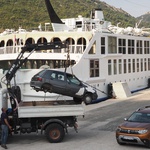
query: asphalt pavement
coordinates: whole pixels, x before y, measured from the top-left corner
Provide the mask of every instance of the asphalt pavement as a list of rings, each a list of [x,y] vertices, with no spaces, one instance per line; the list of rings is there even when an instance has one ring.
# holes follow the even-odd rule
[[[124,99],[111,99],[98,103],[90,105],[84,106],[85,108],[85,114],[84,119],[82,116],[78,117],[78,122],[79,126],[78,133],[77,133],[73,130],[75,129],[69,128],[69,132],[61,143],[50,143],[46,140],[45,135],[41,135],[40,132],[37,136],[35,133],[29,134],[22,134],[14,135],[11,137],[9,137],[8,145],[7,145],[9,149],[14,150],[18,149],[21,150],[35,150],[39,149],[48,150],[67,150],[65,149],[72,150],[135,150],[146,150],[147,148],[139,146],[135,146],[129,145],[121,146],[117,144],[115,137],[115,133],[116,127],[124,120],[122,119],[126,117],[129,115],[135,110],[140,107],[142,107],[146,105],[150,105],[150,89],[147,89],[133,94],[132,96]]]

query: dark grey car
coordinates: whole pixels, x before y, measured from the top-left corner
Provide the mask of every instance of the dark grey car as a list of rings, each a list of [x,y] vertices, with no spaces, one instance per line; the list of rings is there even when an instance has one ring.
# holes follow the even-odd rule
[[[75,76],[71,74],[68,73],[55,70],[42,70],[37,74],[32,77],[30,84],[31,87],[37,91],[51,92],[68,96],[73,97],[73,98],[76,103],[80,103],[84,100],[85,104],[90,104],[92,101],[93,100],[97,99],[97,93],[95,89],[88,85],[86,85]]]

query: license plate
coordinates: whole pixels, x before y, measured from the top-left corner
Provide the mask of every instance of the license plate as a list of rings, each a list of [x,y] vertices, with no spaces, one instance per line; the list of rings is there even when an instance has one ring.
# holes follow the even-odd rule
[[[130,140],[134,140],[134,138],[133,137],[125,136],[124,135],[123,139]]]

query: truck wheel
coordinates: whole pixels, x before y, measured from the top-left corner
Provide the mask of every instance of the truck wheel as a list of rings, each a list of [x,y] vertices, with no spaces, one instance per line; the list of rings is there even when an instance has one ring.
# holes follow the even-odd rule
[[[91,94],[85,94],[85,97],[84,95],[83,100],[86,105],[91,104],[92,100],[92,98]]]
[[[65,135],[65,132],[63,126],[57,123],[53,123],[51,124],[46,127],[45,134],[49,142],[53,143],[57,143],[62,141]]]

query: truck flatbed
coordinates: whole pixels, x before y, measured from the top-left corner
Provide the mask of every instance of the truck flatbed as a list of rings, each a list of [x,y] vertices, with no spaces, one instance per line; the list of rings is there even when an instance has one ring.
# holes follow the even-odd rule
[[[19,104],[18,111],[18,117],[21,118],[27,118],[44,117],[55,117],[72,116],[80,116],[84,115],[84,104],[75,104],[74,102],[70,101],[37,101],[33,101],[31,102],[22,102]]]

